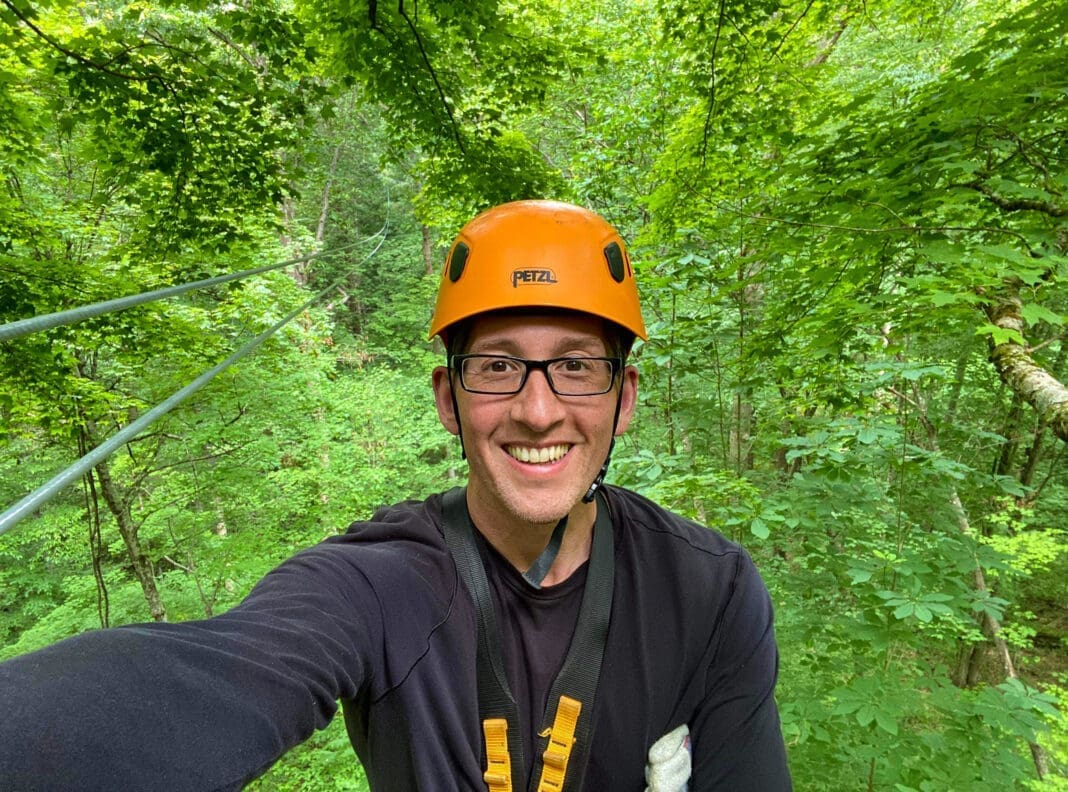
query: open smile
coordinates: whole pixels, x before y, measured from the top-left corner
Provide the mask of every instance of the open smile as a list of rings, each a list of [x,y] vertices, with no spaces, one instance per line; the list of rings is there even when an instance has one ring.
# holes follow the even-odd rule
[[[509,445],[505,447],[506,452],[513,458],[520,462],[528,464],[545,464],[557,462],[565,456],[571,448],[571,444],[558,444],[539,448],[516,445]]]

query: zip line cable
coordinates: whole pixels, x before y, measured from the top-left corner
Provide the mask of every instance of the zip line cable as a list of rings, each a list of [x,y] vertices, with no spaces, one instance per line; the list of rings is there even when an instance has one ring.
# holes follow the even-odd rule
[[[315,253],[278,263],[234,273],[91,304],[59,312],[23,319],[0,326],[0,343],[32,333],[83,320],[104,314],[171,297],[191,291],[245,278],[288,266],[335,254],[372,240],[384,232],[385,226],[374,235],[341,247]]]
[[[0,514],[0,536],[32,512],[45,505],[66,486],[86,473],[143,430],[207,384],[217,375],[259,347],[265,340],[298,315],[322,299],[340,285],[351,272],[347,272],[299,307],[288,314],[267,330],[252,339],[228,357],[109,438],[43,485]],[[384,244],[386,225],[375,236],[383,236],[375,248],[359,264],[367,263]]]

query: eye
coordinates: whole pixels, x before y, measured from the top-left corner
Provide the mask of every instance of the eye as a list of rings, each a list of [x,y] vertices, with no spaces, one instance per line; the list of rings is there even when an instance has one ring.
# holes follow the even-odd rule
[[[490,373],[507,373],[516,370],[517,367],[514,361],[502,359],[489,359],[484,366],[484,370]]]
[[[566,373],[586,373],[592,370],[594,366],[594,361],[590,359],[578,358],[569,358],[561,362],[561,369]]]
[[[506,357],[484,356],[475,356],[466,360],[465,365],[465,370],[468,375],[480,377],[494,377],[513,376],[522,372],[521,363]]]

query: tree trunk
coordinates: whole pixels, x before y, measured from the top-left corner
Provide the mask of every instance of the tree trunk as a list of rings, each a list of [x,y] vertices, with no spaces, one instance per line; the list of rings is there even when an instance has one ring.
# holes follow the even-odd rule
[[[88,537],[94,577],[96,583],[98,616],[102,630],[110,626],[110,606],[106,582],[104,578],[102,562],[105,551],[101,536],[101,525],[98,495],[92,470],[82,476],[87,521],[89,526]],[[88,450],[89,439],[84,425],[79,427],[78,438],[79,457],[84,457]]]
[[[321,244],[324,240],[327,221],[329,215],[330,199],[330,193],[342,150],[342,143],[335,146],[323,189],[319,218],[317,224],[315,239],[317,243]]]
[[[730,435],[730,458],[736,473],[740,475],[752,470],[754,462],[752,448],[752,437],[753,407],[750,398],[751,389],[746,388],[739,392],[736,392],[732,409],[732,417]]]
[[[1029,488],[1032,486],[1036,469],[1041,457],[1042,448],[1047,426],[1045,420],[1040,417],[1034,430],[1032,440],[1027,452],[1019,477],[1020,483]],[[1060,348],[1052,370],[1052,375],[1060,380],[1068,355],[1068,340],[1061,339]],[[1034,495],[1029,495],[1028,499],[1033,501]]]
[[[141,585],[152,618],[156,621],[167,621],[166,612],[157,588],[152,564],[142,549],[138,536],[139,525],[133,520],[129,507],[119,487],[113,480],[107,458],[94,467],[93,472],[100,486],[100,494],[115,519],[125,544],[132,567]],[[79,410],[79,449],[82,455],[99,445],[99,434],[95,421]],[[79,354],[76,369],[78,376],[96,382],[96,359],[95,354]],[[91,494],[95,502],[97,494],[94,489]],[[90,539],[99,543],[99,535]],[[95,554],[98,548],[91,548]]]
[[[430,228],[425,224],[421,224],[422,246],[422,253],[424,261],[425,271],[427,275],[432,275],[435,269],[433,255],[433,251],[432,238]]]
[[[822,40],[817,45],[817,54],[807,65],[811,67],[818,66],[824,64],[830,56],[842,35],[847,27],[850,18],[848,15],[842,17],[837,21],[833,30]]]
[[[994,646],[1006,677],[1013,679],[1019,679],[1008,646],[1002,633],[1000,621],[984,610],[979,617],[982,630]],[[914,384],[912,401],[926,430],[928,446],[931,451],[939,451],[936,429],[929,418],[924,398]],[[971,536],[973,532],[965,510],[955,487],[950,488],[949,502],[956,518],[958,530],[962,534]],[[1028,741],[1038,778],[1043,779],[1048,773],[1048,764],[1043,747],[1034,742]],[[977,560],[973,572],[973,582],[976,590],[982,593],[988,592],[984,572]]]
[[[293,228],[296,220],[296,206],[291,196],[287,195],[283,199],[280,207],[283,218],[283,228],[284,230],[279,239],[280,244],[284,249],[288,249],[292,243],[292,238],[288,231]],[[291,274],[297,282],[302,282],[301,278],[301,274],[295,267]]]
[[[106,459],[94,467],[104,499],[117,522],[120,533],[124,541],[134,571],[140,583],[153,620],[159,622],[167,620],[165,609],[157,588],[153,568],[151,562],[141,547],[138,535],[139,526],[133,519],[128,505],[121,496],[118,489],[111,476]]]
[[[956,419],[960,397],[967,371],[967,365],[972,353],[970,343],[961,353],[955,368],[955,372],[943,421],[951,425]]]
[[[763,304],[764,290],[757,277],[764,269],[763,262],[751,257],[747,246],[743,245],[739,257],[737,278],[741,286],[736,292],[738,322],[739,372],[731,412],[730,447],[730,458],[736,473],[742,474],[753,469],[752,441],[754,409],[752,401],[752,394],[747,345],[750,329],[757,323]]]
[[[1068,442],[1068,388],[1048,372],[1034,362],[1027,347],[1017,341],[1009,340],[998,343],[991,337],[989,357],[1003,382],[1036,410],[1039,416],[1062,441]],[[1022,315],[1022,304],[1017,287],[1009,284],[995,302],[983,308],[992,324],[1001,329],[1013,331],[1023,338],[1024,322]]]
[[[1000,452],[994,463],[992,471],[995,476],[1010,476],[1020,444],[1024,402],[1020,394],[1014,392],[1011,405],[1000,433],[1004,439],[1002,443]]]

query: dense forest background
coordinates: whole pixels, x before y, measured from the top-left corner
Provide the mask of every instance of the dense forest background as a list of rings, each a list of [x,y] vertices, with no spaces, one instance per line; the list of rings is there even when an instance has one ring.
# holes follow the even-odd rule
[[[466,0],[459,2],[0,0],[0,324],[281,262],[269,272],[0,342],[0,509],[22,497],[291,313],[295,319],[0,538],[0,658],[22,653],[76,632],[134,621],[199,619],[232,607],[273,564],[387,503],[444,489],[465,475],[456,444],[436,423],[428,379],[441,351],[424,339],[438,270],[451,234],[477,210],[506,199],[553,196],[601,211],[631,239],[652,338],[635,351],[642,387],[639,417],[617,449],[610,476],[747,545],[775,598],[782,663],[778,699],[798,790],[1068,790],[1068,464],[1068,198],[1068,5],[1061,0],[611,0]],[[339,721],[278,763],[257,789],[366,789]]]

